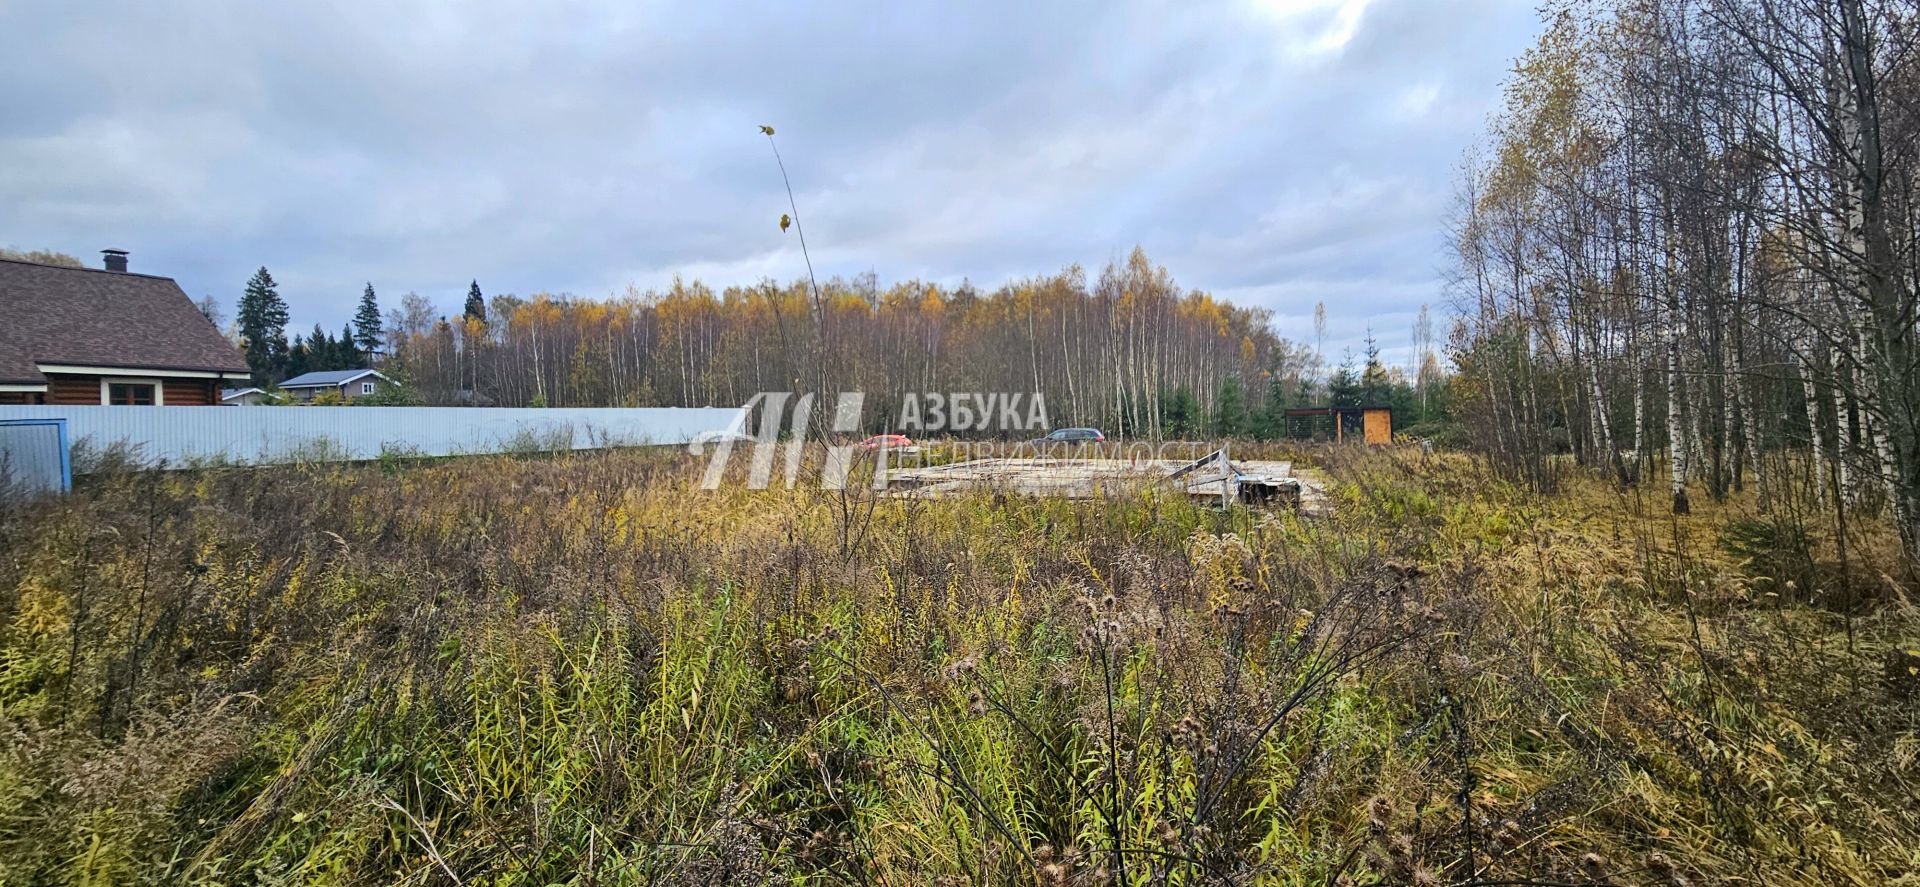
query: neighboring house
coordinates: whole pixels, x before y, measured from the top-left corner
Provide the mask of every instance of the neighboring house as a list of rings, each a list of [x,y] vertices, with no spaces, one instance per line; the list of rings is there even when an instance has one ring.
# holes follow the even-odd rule
[[[105,269],[85,269],[0,258],[0,404],[101,405],[217,405],[222,380],[247,380],[249,369],[240,351],[205,318],[172,278],[127,272],[126,252],[106,249]]]
[[[241,388],[222,389],[219,402],[223,405],[257,405],[270,402],[275,399],[264,390],[257,387],[245,387]]]
[[[369,369],[311,372],[286,380],[279,385],[280,389],[296,402],[311,402],[324,391],[331,389],[337,391],[343,401],[350,401],[375,394],[381,385],[391,384],[389,379],[377,371]]]

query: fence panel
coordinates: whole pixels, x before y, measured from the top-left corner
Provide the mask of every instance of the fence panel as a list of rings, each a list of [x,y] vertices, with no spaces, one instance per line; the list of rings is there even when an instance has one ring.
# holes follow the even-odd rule
[[[69,443],[101,450],[120,443],[141,463],[179,467],[209,464],[270,464],[309,460],[344,461],[379,459],[383,454],[431,456],[686,443],[702,435],[741,432],[746,411],[739,408],[594,408],[322,407],[0,406],[0,420],[65,419]]]
[[[0,496],[25,495],[64,491],[70,487],[66,422],[62,419],[0,419]]]

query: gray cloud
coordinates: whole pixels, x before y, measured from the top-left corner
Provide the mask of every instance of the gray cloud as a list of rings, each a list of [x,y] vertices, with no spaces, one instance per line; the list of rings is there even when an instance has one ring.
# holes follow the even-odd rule
[[[1139,244],[1187,285],[1274,310],[1283,335],[1309,341],[1313,303],[1330,306],[1329,353],[1356,344],[1370,324],[1393,358],[1420,303],[1440,303],[1441,227],[1453,166],[1496,105],[1504,69],[1535,33],[1531,0],[1261,0],[1247,3],[899,4],[879,6],[430,3],[200,2],[173,4],[17,1],[0,7],[0,72],[10,97],[0,121],[0,243],[88,255],[106,245],[132,249],[136,269],[174,275],[190,293],[232,300],[256,265],[272,267],[300,325],[341,325],[367,279],[391,301],[413,289],[455,311],[471,277],[489,292],[602,294],[687,274],[719,286],[802,273],[797,241],[774,228],[786,198],[758,123],[776,125],[820,272],[996,283],[1077,263],[1097,265]]]

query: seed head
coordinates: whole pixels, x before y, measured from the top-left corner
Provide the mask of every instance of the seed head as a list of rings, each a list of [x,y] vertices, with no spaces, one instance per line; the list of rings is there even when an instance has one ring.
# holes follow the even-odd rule
[[[1369,827],[1377,834],[1383,834],[1387,829],[1394,812],[1394,807],[1392,801],[1384,795],[1377,795],[1368,802],[1368,817]]]
[[[1645,859],[1645,866],[1650,873],[1659,878],[1671,887],[1688,887],[1689,881],[1680,871],[1675,862],[1666,853],[1656,850],[1648,853]]]

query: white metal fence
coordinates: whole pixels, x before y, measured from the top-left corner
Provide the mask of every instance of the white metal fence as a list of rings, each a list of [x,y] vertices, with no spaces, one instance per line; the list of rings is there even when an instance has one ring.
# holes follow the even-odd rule
[[[70,486],[69,453],[65,419],[0,419],[0,497],[65,491]]]
[[[208,464],[271,464],[305,460],[342,461],[377,459],[384,455],[429,456],[687,443],[699,436],[741,432],[746,410],[738,408],[603,408],[563,409],[427,407],[309,407],[0,406],[0,420],[66,419],[67,441],[99,451],[118,445],[142,463],[179,467]]]

